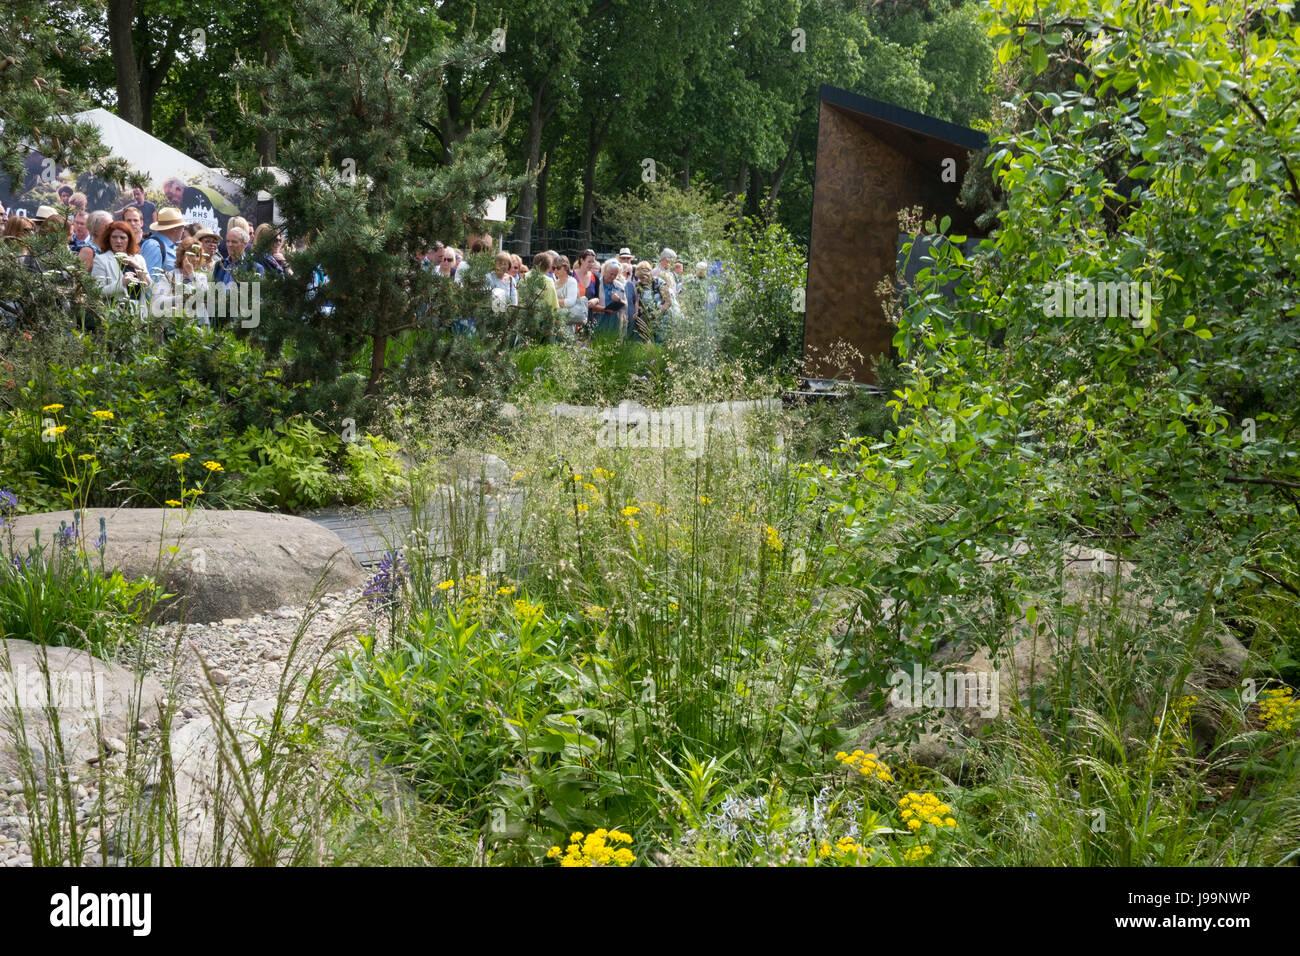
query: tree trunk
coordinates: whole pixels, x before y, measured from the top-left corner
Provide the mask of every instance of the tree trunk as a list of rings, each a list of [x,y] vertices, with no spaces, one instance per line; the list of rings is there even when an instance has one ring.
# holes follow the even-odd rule
[[[544,100],[550,81],[542,81],[534,91],[525,141],[525,173],[534,178],[539,168],[541,140],[544,122],[543,112]],[[521,188],[515,219],[514,237],[518,253],[523,257],[532,253],[530,238],[533,230],[537,188],[535,180],[527,183]]]
[[[594,183],[596,166],[601,149],[612,124],[612,111],[602,120],[599,115],[594,115],[589,124],[588,148],[583,173],[583,198],[580,234],[584,248],[593,246],[592,226],[594,217],[595,199]]]
[[[378,393],[381,380],[386,369],[386,350],[388,339],[387,335],[375,335],[372,339],[372,353],[367,384],[365,391],[366,396],[372,396]]]
[[[537,205],[536,218],[540,243],[543,249],[551,248],[551,244],[549,235],[547,189],[550,167],[549,154],[543,158],[537,181]]]
[[[132,33],[135,9],[135,0],[108,0],[108,29],[117,91],[119,116],[139,128],[144,129],[145,118],[141,96],[141,89]]]

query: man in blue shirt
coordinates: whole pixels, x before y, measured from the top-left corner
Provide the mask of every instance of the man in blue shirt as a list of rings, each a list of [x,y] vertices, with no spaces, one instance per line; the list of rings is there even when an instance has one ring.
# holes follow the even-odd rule
[[[155,282],[162,275],[173,270],[175,263],[176,245],[184,233],[186,224],[179,210],[173,207],[165,207],[159,213],[150,235],[140,246],[150,276]]]

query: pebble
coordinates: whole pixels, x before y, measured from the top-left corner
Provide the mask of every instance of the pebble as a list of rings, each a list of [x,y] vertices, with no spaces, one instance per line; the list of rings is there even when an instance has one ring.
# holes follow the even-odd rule
[[[221,686],[225,685],[229,682],[230,678],[228,673],[221,669],[211,669],[208,674],[209,679],[214,686]]]

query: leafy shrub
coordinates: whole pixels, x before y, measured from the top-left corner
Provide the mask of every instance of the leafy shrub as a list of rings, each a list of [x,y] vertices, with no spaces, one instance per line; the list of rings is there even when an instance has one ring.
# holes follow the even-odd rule
[[[78,504],[156,506],[176,496],[177,468],[172,455],[189,452],[196,461],[225,461],[230,435],[274,420],[290,392],[280,383],[278,370],[258,351],[230,334],[190,326],[178,330],[163,344],[143,344],[139,353],[120,348],[112,335],[83,339],[84,353],[77,365],[51,367],[48,377],[22,388],[20,408],[9,413],[8,427],[0,432],[0,462],[7,463],[24,491],[37,490],[31,497],[51,499],[39,489],[53,489],[66,497],[74,463],[92,455],[99,481],[77,487]],[[214,505],[243,503],[247,497],[225,472],[208,475],[205,501]],[[45,433],[50,426],[66,428],[56,443]],[[61,406],[56,415],[42,410],[51,404]],[[95,412],[112,412],[112,418],[98,417]]]
[[[764,367],[788,373],[795,371],[802,352],[804,312],[796,310],[796,292],[802,293],[806,283],[806,256],[786,230],[777,223],[765,224],[746,217],[726,242],[718,323],[721,348],[725,354],[737,357],[751,357]]]
[[[340,445],[339,439],[319,428],[309,420],[296,417],[273,428],[250,427],[232,446],[227,469],[238,477],[243,491],[270,507],[292,510],[322,506],[334,500],[337,494],[337,483],[329,468],[328,458]]]
[[[393,501],[403,489],[404,472],[401,460],[396,456],[401,447],[396,443],[375,435],[365,434],[357,441],[344,444],[344,465],[346,473],[346,484],[343,494],[345,501],[372,506]]]

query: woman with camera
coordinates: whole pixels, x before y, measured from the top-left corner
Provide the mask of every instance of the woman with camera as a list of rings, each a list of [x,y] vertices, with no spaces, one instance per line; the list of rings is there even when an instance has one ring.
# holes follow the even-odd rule
[[[138,255],[139,247],[133,230],[125,221],[116,220],[104,227],[97,241],[98,247],[105,250],[94,257],[91,270],[92,278],[98,279],[101,292],[110,300],[116,302],[129,302],[152,284],[147,271]]]

